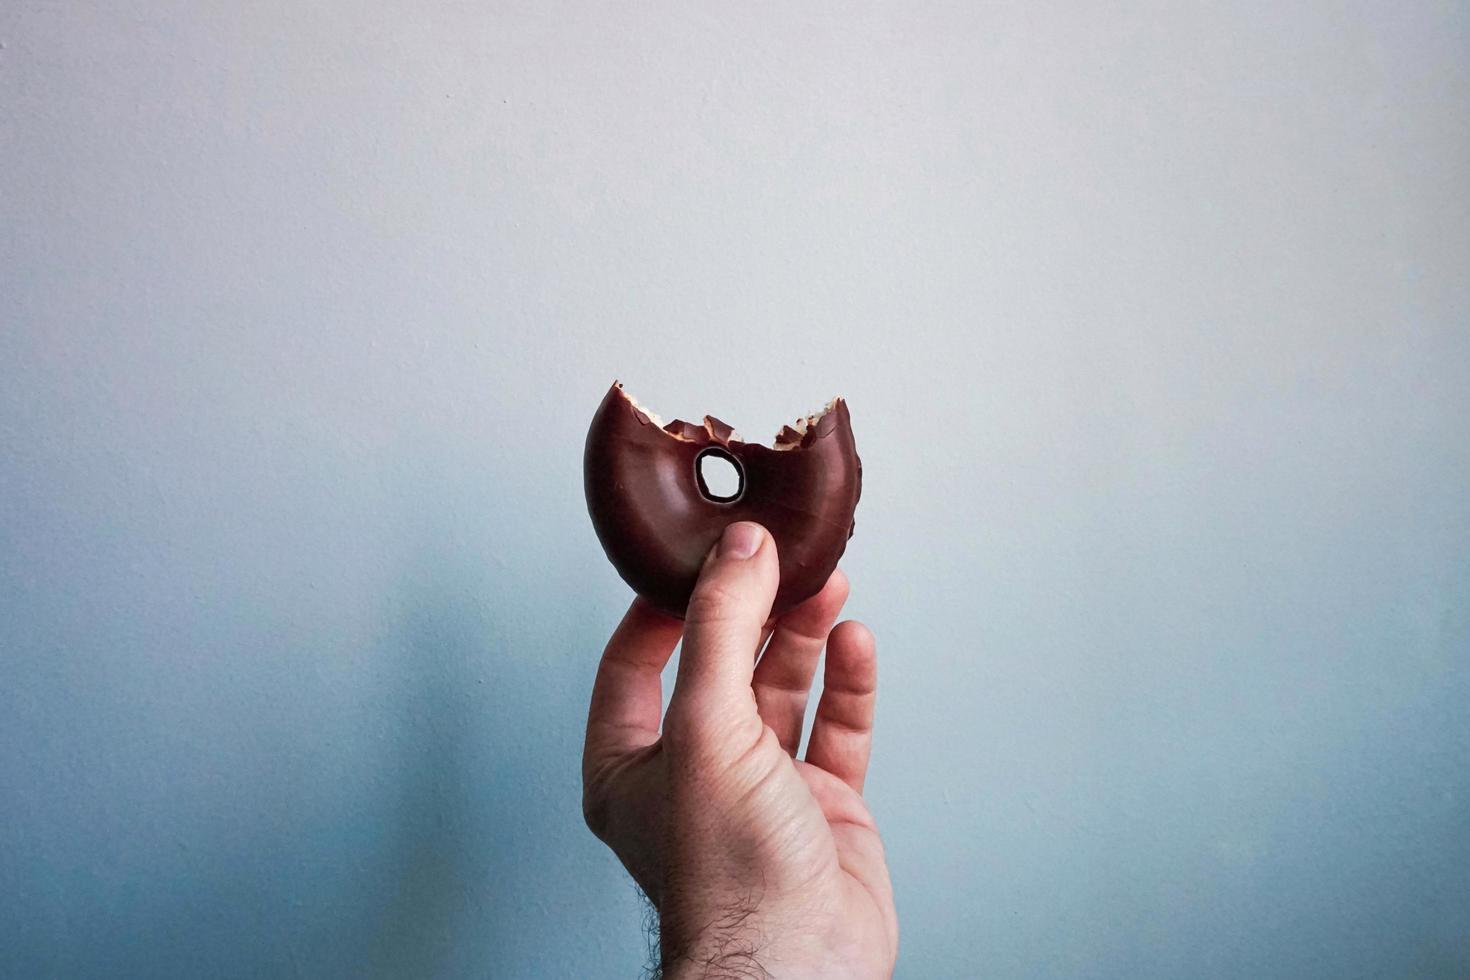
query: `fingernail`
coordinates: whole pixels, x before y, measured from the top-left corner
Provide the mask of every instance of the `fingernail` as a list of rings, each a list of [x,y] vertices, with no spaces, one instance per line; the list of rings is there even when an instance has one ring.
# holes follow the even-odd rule
[[[736,522],[727,526],[723,533],[718,552],[720,558],[747,559],[754,555],[760,546],[762,533],[758,525],[748,522]]]

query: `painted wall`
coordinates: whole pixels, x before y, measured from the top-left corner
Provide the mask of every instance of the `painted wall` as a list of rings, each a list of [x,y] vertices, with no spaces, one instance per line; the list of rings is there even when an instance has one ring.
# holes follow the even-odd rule
[[[635,977],[644,958],[638,901],[613,859],[581,827],[576,765],[594,659],[628,597],[598,549],[580,500],[580,442],[592,410],[614,376],[666,416],[714,413],[759,436],[839,392],[849,397],[868,478],[848,559],[852,612],[879,635],[883,680],[871,802],[885,829],[902,911],[901,978],[1466,976],[1470,952],[1470,11],[1457,4],[835,4],[688,5],[142,2],[20,3],[0,5],[0,973],[7,977]]]

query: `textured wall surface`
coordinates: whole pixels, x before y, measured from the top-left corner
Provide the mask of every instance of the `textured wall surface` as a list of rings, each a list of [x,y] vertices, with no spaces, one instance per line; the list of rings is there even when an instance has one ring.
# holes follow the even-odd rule
[[[644,960],[638,901],[613,859],[581,827],[576,764],[593,661],[628,597],[598,549],[580,500],[580,437],[613,376],[666,416],[715,413],[759,437],[838,392],[848,396],[868,478],[848,559],[854,614],[878,634],[883,681],[870,800],[886,832],[904,928],[900,978],[1445,977],[1470,975],[1470,11],[1462,4],[801,4],[454,3],[9,0],[0,7],[0,976],[633,978]]]

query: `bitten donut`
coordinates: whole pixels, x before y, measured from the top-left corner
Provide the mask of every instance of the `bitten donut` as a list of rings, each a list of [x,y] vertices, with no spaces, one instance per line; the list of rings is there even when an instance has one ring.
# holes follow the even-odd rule
[[[844,399],[835,398],[821,411],[782,428],[771,447],[741,441],[730,426],[708,415],[701,426],[680,420],[667,423],[640,405],[615,380],[592,419],[584,450],[584,485],[589,514],[609,561],[632,589],[659,608],[681,619],[705,557],[729,523],[744,520],[758,522],[772,534],[779,554],[780,583],[771,614],[779,615],[820,590],[834,569],[854,530],[853,516],[861,492],[861,468]],[[700,469],[703,457],[720,456],[734,467],[738,475],[737,491],[726,497],[711,492]]]

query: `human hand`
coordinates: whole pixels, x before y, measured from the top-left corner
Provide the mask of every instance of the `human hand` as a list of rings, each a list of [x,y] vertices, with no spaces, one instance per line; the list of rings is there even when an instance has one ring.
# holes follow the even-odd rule
[[[769,644],[756,664],[778,582],[775,543],[759,524],[733,523],[707,560],[682,624],[636,599],[605,650],[594,684],[583,759],[584,811],[589,828],[613,850],[658,910],[665,980],[729,977],[890,978],[896,957],[898,927],[889,878],[879,833],[861,795],[869,757],[876,690],[876,658],[872,635],[857,621],[832,626],[848,593],[846,578],[836,571],[821,592],[770,624]],[[796,759],[807,697],[824,642],[827,648],[824,684],[804,762]],[[674,690],[660,736],[661,674],[682,632],[684,641]]]

